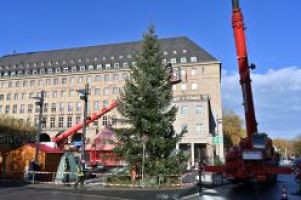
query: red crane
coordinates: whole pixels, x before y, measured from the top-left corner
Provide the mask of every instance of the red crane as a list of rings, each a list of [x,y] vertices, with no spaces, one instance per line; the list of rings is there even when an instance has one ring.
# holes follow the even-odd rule
[[[240,83],[242,92],[246,126],[247,137],[241,140],[239,147],[234,148],[225,155],[225,165],[219,166],[205,166],[205,171],[212,172],[217,172],[224,173],[227,178],[236,182],[245,180],[270,181],[276,181],[277,174],[290,174],[296,171],[288,167],[278,167],[279,157],[278,153],[274,151],[272,140],[268,137],[266,133],[258,133],[251,85],[250,70],[251,69],[255,68],[255,65],[249,65],[246,45],[245,32],[245,26],[243,20],[243,16],[239,6],[239,0],[232,0],[232,26],[234,34],[235,44],[238,63],[238,68],[240,76]]]

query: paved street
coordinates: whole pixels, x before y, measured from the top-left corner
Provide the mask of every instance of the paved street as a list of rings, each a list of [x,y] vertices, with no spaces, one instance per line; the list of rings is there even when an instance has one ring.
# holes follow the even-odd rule
[[[266,200],[278,200],[281,196],[281,189],[284,184],[288,187],[289,200],[301,200],[301,192],[299,186],[294,181],[292,176],[280,176],[277,184],[272,186],[262,187],[252,184],[243,184],[235,186],[229,184],[214,188],[204,188],[201,196],[199,196],[197,192],[199,190],[195,187],[184,189],[163,190],[143,189],[120,189],[108,188],[102,189],[98,186],[90,187],[83,191],[75,190],[71,188],[67,189],[60,187],[47,189],[46,186],[38,186],[40,185],[32,186],[12,186],[0,187],[0,199],[3,200],[30,199],[28,200],[75,200],[79,199],[84,200],[92,200],[96,199],[101,200],[135,200],[133,199],[140,200],[169,199],[176,196],[180,199],[193,200]]]

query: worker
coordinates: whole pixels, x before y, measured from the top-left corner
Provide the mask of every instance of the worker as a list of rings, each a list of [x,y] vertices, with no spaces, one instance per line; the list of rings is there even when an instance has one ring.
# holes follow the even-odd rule
[[[79,164],[78,166],[77,164],[77,180],[75,184],[74,183],[74,188],[77,188],[77,186],[79,183],[81,188],[85,187],[84,186],[84,184],[85,174],[83,168],[83,164]]]
[[[63,173],[63,181],[68,187],[71,185],[69,185],[70,169],[70,165],[69,160],[66,156],[64,163],[64,164],[63,168],[64,166]]]

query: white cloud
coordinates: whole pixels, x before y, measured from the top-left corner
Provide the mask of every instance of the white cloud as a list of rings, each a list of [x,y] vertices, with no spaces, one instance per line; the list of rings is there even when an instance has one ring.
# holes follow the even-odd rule
[[[258,124],[258,130],[261,132],[267,132],[272,137],[283,137],[292,138],[301,133],[301,68],[295,67],[286,67],[288,68],[276,69],[269,69],[265,74],[258,74],[252,72],[252,84],[256,116]],[[243,117],[242,96],[239,81],[239,77],[238,73],[230,73],[226,71],[223,71],[222,86],[222,93],[223,107],[226,109],[231,109],[238,113]]]

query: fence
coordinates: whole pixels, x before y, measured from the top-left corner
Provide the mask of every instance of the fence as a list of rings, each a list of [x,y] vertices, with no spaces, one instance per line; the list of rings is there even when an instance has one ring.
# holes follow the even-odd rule
[[[190,186],[199,183],[199,176],[197,171],[193,171],[182,175],[165,175],[161,174],[156,176],[149,176],[145,175],[143,180],[141,176],[137,176],[134,180],[130,175],[109,173],[90,173],[86,174],[85,183],[86,187],[147,187],[155,188],[174,187]],[[48,184],[54,187],[64,185],[73,185],[76,181],[76,173],[72,172],[53,172],[33,171],[29,171],[26,173],[18,171],[9,171],[2,174],[1,181],[11,181],[22,182],[32,184]],[[202,174],[201,179],[204,184],[219,184],[223,182],[223,176],[220,174],[204,173],[206,174]],[[66,178],[68,175],[68,181]]]

